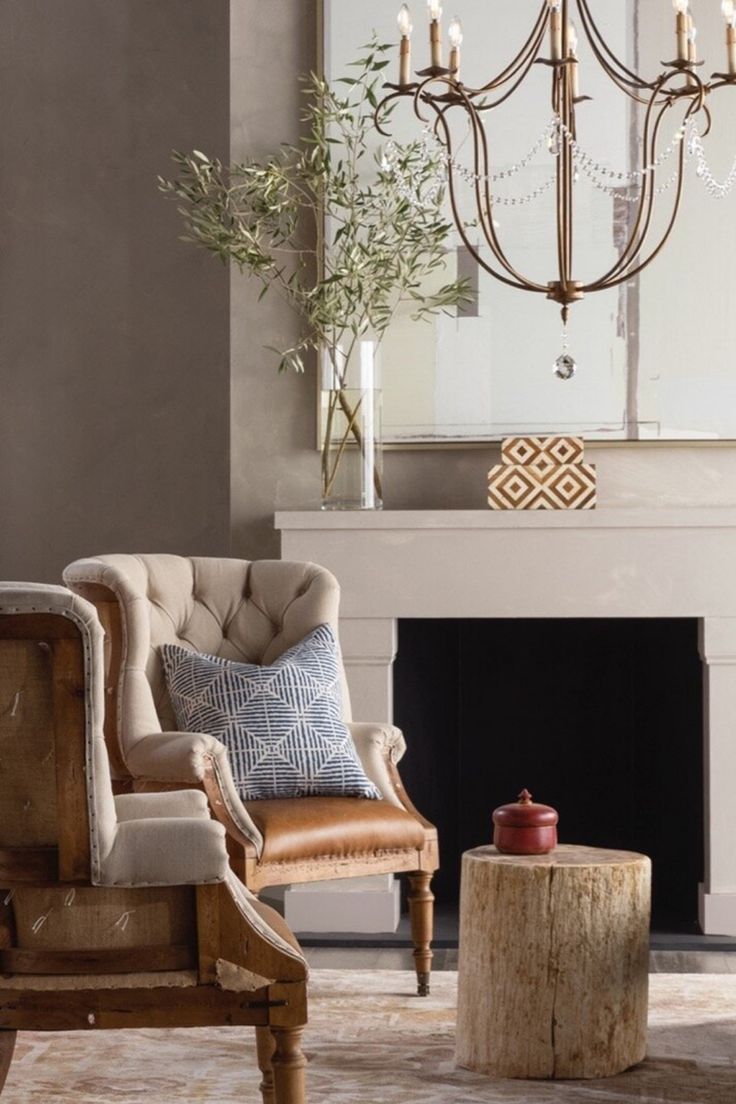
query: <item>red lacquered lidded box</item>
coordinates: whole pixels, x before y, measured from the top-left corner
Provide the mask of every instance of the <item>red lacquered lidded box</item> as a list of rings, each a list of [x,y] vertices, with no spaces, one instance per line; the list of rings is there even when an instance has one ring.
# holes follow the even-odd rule
[[[547,853],[557,847],[557,832],[558,814],[555,809],[547,805],[534,803],[531,795],[525,788],[520,794],[517,802],[499,807],[493,813],[494,832],[493,843],[500,852],[508,854],[531,855]]]

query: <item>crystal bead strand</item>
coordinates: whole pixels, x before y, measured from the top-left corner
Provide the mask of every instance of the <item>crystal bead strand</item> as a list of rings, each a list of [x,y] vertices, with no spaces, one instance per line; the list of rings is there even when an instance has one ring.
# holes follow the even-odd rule
[[[719,200],[727,197],[736,185],[736,157],[733,162],[730,170],[724,181],[717,181],[708,163],[697,126],[693,124],[689,147],[690,153],[696,158],[696,175],[704,185],[710,197]]]

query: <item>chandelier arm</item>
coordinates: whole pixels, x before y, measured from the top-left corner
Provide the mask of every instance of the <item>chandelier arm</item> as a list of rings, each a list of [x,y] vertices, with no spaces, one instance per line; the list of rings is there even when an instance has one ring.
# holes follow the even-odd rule
[[[407,93],[400,89],[388,94],[379,102],[375,108],[373,116],[374,125],[377,131],[382,137],[391,138],[391,132],[385,129],[383,123],[379,120],[383,119],[383,113],[388,114],[385,110],[392,101],[401,99],[406,97]]]
[[[648,82],[635,72],[627,67],[613,52],[605,40],[590,11],[587,0],[575,0],[579,12],[581,23],[593,52],[610,77],[617,68],[619,78],[634,87],[643,90],[653,90],[657,81]]]
[[[521,48],[516,56],[505,69],[485,85],[475,89],[469,89],[468,93],[472,96],[481,94],[500,87],[514,77],[530,56],[534,59],[538,51],[549,23],[550,11],[548,0],[543,0],[542,8],[535,24],[527,40]]]
[[[588,285],[588,290],[598,290],[632,263],[642,248],[648,234],[653,212],[655,193],[655,170],[642,173],[642,188],[635,221],[625,247],[611,268],[601,277]],[[655,164],[656,156],[657,137],[660,122],[671,104],[669,100],[659,107],[656,124],[652,127],[652,117],[655,109],[659,88],[653,92],[646,114],[642,142],[644,167]]]
[[[644,243],[644,237],[639,243],[637,250],[630,258],[635,267],[630,267],[611,278],[607,275],[590,287],[591,291],[606,290],[616,286],[627,280],[632,279],[638,275],[655,260],[668,241],[674,228],[680,208],[684,189],[684,175],[686,148],[683,140],[678,155],[678,170],[677,185],[670,219],[656,247],[639,264],[634,264]],[[705,87],[700,81],[701,89],[701,96],[692,102],[687,110],[684,122],[687,123],[691,116],[700,109],[702,97],[705,92]],[[653,180],[651,186],[653,192]]]
[[[644,166],[652,166],[650,171],[643,173],[642,192],[638,206],[637,217],[626,246],[615,263],[602,277],[588,285],[588,290],[598,290],[609,285],[609,281],[628,268],[635,261],[646,241],[650,230],[656,196],[656,162],[659,131],[666,113],[675,101],[670,97],[665,97],[664,101],[659,100],[660,93],[669,81],[679,76],[679,72],[671,71],[661,76],[652,94],[645,118],[642,145],[644,152]],[[680,144],[678,163],[678,192],[683,185],[685,141]],[[693,112],[699,109],[703,95],[702,86],[700,96],[691,103],[683,121],[683,128]],[[652,118],[656,108],[658,113],[652,125]]]
[[[475,182],[476,204],[485,236],[496,258],[512,278],[519,281],[530,290],[546,291],[543,285],[538,284],[519,273],[509,261],[496,233],[493,218],[493,198],[490,185],[492,174],[492,168],[487,134],[483,122],[470,101],[466,100],[465,107],[472,124],[475,155]]]
[[[488,265],[470,245],[464,231],[463,221],[458,207],[454,181],[452,157],[452,137],[445,110],[432,104],[437,114],[437,123],[444,136],[444,145],[447,152],[448,176],[448,188],[455,224],[464,242],[481,266],[493,276],[511,286],[531,291],[546,292],[547,288],[530,280],[517,271],[508,259],[497,237],[493,223],[492,209],[493,205],[490,189],[491,169],[487,136],[481,120],[463,89],[459,88],[458,93],[464,102],[464,106],[470,122],[473,138],[473,163],[476,206],[483,234],[496,259],[509,276],[505,277]]]
[[[515,271],[508,261],[496,237],[491,213],[490,196],[487,208],[488,215],[486,220],[479,192],[479,180],[484,179],[488,190],[488,154],[485,131],[472,103],[459,85],[457,91],[473,124],[474,144],[474,167],[476,183],[476,199],[481,226],[485,238],[496,258],[510,275],[506,277],[486,262],[467,236],[457,201],[451,153],[451,135],[446,115],[452,103],[441,103],[434,97],[425,93],[425,87],[436,79],[454,90],[455,84],[449,75],[430,74],[411,91],[415,115],[422,123],[429,124],[430,120],[422,113],[420,104],[427,104],[435,113],[434,133],[446,149],[447,157],[448,191],[454,220],[461,239],[471,255],[481,267],[497,280],[519,290],[546,292],[547,288],[541,285],[536,285]],[[385,103],[408,94],[406,90],[397,90],[382,101],[375,110],[374,118]],[[477,136],[478,131],[482,134],[485,161],[484,172],[480,171],[478,143]],[[379,132],[390,138],[390,133],[379,128]],[[441,132],[445,135],[442,142]]]

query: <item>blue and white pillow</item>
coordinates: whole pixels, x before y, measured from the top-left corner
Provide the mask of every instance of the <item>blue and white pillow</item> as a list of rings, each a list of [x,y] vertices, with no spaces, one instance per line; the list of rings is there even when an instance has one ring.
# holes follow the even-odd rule
[[[380,798],[380,793],[365,775],[348,730],[342,719],[339,651],[333,630],[326,624],[316,628],[272,664],[265,666],[237,662],[190,651],[177,645],[162,645],[160,649],[169,692],[179,727],[184,731],[208,733],[226,744],[235,782],[243,801],[320,795]]]

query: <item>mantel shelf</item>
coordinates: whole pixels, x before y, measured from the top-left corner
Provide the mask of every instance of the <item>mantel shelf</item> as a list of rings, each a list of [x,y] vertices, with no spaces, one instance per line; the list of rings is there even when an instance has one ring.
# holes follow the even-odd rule
[[[282,531],[308,530],[323,531],[360,530],[364,531],[417,530],[516,530],[561,529],[565,530],[695,528],[713,529],[736,528],[736,506],[690,507],[610,507],[587,511],[497,511],[487,510],[329,511],[313,510],[276,512],[275,528]]]

